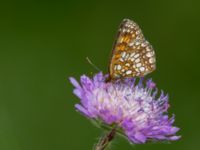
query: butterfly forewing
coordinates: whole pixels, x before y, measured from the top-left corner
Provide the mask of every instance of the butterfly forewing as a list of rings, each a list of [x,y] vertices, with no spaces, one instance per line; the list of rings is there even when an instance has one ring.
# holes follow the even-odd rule
[[[113,48],[109,71],[110,77],[112,79],[124,78],[129,77],[141,77],[155,70],[155,56],[154,51],[152,47],[149,42],[145,39],[140,28],[139,27],[136,23],[128,19],[124,19],[121,24],[119,30],[118,35]]]

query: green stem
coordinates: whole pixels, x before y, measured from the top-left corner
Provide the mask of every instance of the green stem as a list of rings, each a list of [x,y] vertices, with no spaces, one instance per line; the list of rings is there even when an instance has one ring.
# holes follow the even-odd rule
[[[106,134],[101,138],[100,139],[95,147],[95,149],[93,150],[104,150],[109,146],[110,142],[114,139],[116,132],[116,128],[113,128],[111,131]]]

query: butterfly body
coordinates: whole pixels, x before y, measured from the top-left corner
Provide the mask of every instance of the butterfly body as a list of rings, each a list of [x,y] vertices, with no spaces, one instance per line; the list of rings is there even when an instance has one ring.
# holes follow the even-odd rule
[[[140,28],[139,27],[136,23],[128,19],[124,19],[121,24],[118,32],[117,39],[114,44],[114,46],[112,51],[112,55],[110,63],[109,70],[110,79],[113,80],[121,78],[138,77],[142,77],[151,72],[155,70],[156,67],[155,62],[155,54],[153,49],[149,42],[145,39]]]

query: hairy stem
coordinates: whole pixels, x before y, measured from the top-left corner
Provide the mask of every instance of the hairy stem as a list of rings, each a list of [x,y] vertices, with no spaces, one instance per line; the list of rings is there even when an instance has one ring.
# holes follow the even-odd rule
[[[116,133],[116,129],[114,127],[111,131],[106,134],[101,138],[100,139],[95,147],[95,149],[93,150],[105,150],[113,139],[114,139]]]

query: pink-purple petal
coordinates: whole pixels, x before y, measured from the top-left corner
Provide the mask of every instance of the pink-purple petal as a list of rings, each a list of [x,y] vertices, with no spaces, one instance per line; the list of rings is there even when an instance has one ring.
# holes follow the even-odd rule
[[[73,86],[79,89],[80,88],[80,84],[77,82],[75,78],[71,77],[69,77],[69,79]]]

